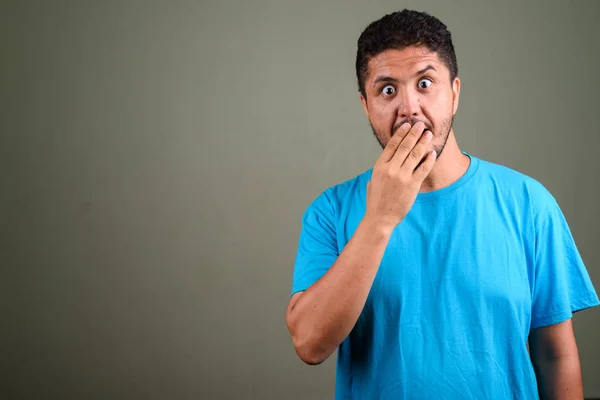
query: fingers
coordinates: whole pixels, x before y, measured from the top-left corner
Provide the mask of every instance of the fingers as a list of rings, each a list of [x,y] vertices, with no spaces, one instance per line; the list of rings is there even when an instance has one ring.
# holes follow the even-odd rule
[[[415,170],[427,155],[432,149],[432,141],[433,135],[431,131],[425,130],[419,139],[409,151],[404,160],[402,167],[407,171],[411,172]]]
[[[378,163],[382,163],[389,162],[394,156],[400,144],[406,136],[407,133],[411,127],[410,123],[405,123],[401,125],[397,132],[393,135],[384,149],[377,162]]]
[[[434,165],[437,158],[437,154],[435,150],[431,150],[427,155],[424,161],[414,172],[414,178],[419,180],[421,183],[427,177],[433,168]]]
[[[401,168],[409,157],[415,158],[419,156],[414,150],[417,143],[424,139],[423,134],[426,127],[423,122],[419,121],[414,125],[410,129],[407,134],[405,134],[401,142],[397,146],[397,148],[390,162],[395,165],[393,168]],[[417,164],[425,154],[424,152],[421,157],[417,160]],[[416,162],[412,168],[416,167]],[[422,149],[421,145],[420,149]]]
[[[432,162],[426,160],[433,147],[433,134],[426,126],[424,122],[420,121],[411,127],[409,123],[405,123],[399,128],[397,133],[391,138],[380,157],[377,163],[390,163],[392,169],[401,169],[411,175],[419,170],[422,174],[422,166],[429,173],[431,167],[425,162]],[[433,162],[437,159],[433,156]]]

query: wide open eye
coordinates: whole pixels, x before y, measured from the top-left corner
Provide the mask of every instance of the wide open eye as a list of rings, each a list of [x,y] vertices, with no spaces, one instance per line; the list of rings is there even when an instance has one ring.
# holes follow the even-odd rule
[[[418,87],[422,89],[426,89],[429,88],[432,83],[432,81],[431,80],[427,78],[424,78],[418,81]]]
[[[383,87],[381,92],[385,95],[388,96],[393,95],[396,91],[395,87],[391,85],[387,85]]]

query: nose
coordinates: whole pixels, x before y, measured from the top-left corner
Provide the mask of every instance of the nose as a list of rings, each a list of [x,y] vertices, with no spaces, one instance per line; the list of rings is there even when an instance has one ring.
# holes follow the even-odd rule
[[[420,106],[420,102],[418,94],[414,92],[409,90],[405,90],[397,97],[399,98],[398,113],[401,119],[409,119],[413,117],[419,116],[421,111]]]

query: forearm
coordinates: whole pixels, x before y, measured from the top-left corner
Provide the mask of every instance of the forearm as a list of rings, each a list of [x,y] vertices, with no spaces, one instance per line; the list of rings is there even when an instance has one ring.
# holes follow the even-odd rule
[[[567,356],[544,360],[537,363],[535,367],[540,397],[543,400],[551,399],[556,400],[568,399],[583,400],[583,390],[579,359],[576,354]]]
[[[304,292],[288,312],[288,325],[298,355],[308,364],[319,364],[330,356],[351,331],[359,317],[364,306],[391,235],[392,229],[385,228],[364,218],[336,261],[324,276]]]

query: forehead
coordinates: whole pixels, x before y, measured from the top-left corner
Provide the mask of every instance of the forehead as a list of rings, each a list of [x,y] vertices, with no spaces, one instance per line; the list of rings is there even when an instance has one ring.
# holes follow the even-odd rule
[[[368,63],[367,80],[374,79],[377,75],[399,76],[406,75],[408,76],[417,71],[425,65],[432,65],[439,72],[443,69],[447,69],[436,53],[424,47],[408,47],[402,50],[390,49],[385,51],[371,58]]]

